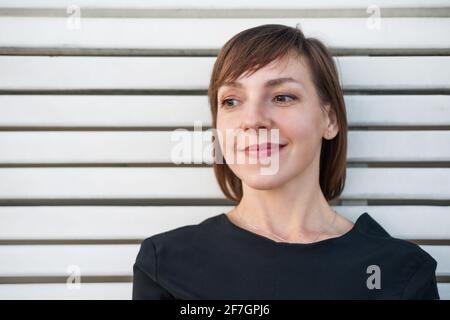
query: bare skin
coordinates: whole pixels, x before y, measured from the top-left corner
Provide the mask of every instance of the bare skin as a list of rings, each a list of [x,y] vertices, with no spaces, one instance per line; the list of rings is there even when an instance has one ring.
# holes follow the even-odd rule
[[[218,91],[219,107],[216,126],[219,131],[231,128],[245,132],[262,128],[269,130],[276,128],[280,134],[280,141],[287,144],[279,153],[280,168],[275,175],[266,176],[259,174],[258,165],[248,164],[227,163],[231,169],[243,182],[243,197],[238,205],[226,214],[229,220],[244,229],[279,242],[273,234],[277,235],[292,243],[310,243],[340,236],[353,229],[354,223],[338,213],[335,218],[335,212],[325,198],[319,184],[319,164],[322,139],[333,139],[339,132],[334,110],[328,105],[322,105],[313,84],[308,64],[305,59],[290,54],[287,58],[273,62],[249,76],[242,76],[236,80],[243,85],[239,88],[223,86]],[[263,85],[268,80],[288,77],[293,78],[297,82],[288,82],[269,88]],[[220,106],[225,99],[228,103],[224,108]],[[222,149],[227,148],[227,141],[223,141]],[[257,227],[258,231],[250,228],[249,224]],[[231,147],[238,152],[235,145]]]

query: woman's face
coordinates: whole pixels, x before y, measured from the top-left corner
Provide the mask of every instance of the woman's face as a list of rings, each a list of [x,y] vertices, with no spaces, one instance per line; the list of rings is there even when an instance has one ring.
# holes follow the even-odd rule
[[[247,185],[256,189],[270,189],[278,187],[294,178],[304,171],[316,161],[317,168],[320,157],[321,142],[330,127],[328,113],[329,105],[324,106],[327,111],[321,108],[319,98],[314,87],[306,59],[290,55],[283,59],[273,62],[249,76],[241,76],[234,82],[238,84],[230,86],[224,85],[219,88],[218,95],[217,130],[219,134],[220,146],[225,159],[231,170]],[[275,143],[271,150],[264,152],[245,152],[244,148],[250,145],[256,145],[267,142]],[[336,127],[327,138],[331,139],[337,132]],[[266,168],[266,173],[262,174],[262,168]],[[280,78],[285,80],[273,81]]]

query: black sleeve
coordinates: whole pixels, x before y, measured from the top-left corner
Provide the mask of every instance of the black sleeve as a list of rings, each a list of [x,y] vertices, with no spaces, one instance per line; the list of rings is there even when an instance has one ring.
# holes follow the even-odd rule
[[[438,292],[436,277],[435,273],[437,265],[437,261],[430,257],[425,260],[425,261],[415,273],[406,285],[402,298],[404,299],[437,300],[441,300]]]
[[[142,242],[140,249],[133,267],[133,277],[132,300],[169,300],[176,298],[160,285],[157,278],[158,275],[156,251],[152,239],[148,238]]]

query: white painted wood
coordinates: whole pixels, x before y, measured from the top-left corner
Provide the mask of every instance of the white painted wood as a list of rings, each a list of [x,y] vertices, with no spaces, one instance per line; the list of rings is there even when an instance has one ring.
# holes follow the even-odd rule
[[[335,9],[344,8],[365,8],[374,3],[370,0],[344,0],[337,2],[333,0],[300,1],[282,0],[276,2],[268,1],[248,0],[244,2],[237,0],[232,0],[225,2],[214,2],[207,0],[173,0],[169,1],[161,0],[154,0],[150,1],[142,0],[129,0],[125,2],[118,0],[104,0],[100,2],[92,0],[60,0],[56,2],[51,0],[35,0],[31,2],[24,0],[3,0],[0,7],[13,8],[58,8],[63,9],[70,5],[75,4],[87,9],[100,8],[104,9],[109,8],[117,8],[124,9],[128,8],[139,9],[157,9],[161,8],[168,9],[178,9],[182,8],[199,9],[206,9],[259,8],[268,8],[272,9],[283,8],[293,9],[298,8],[312,9],[319,8],[331,8]],[[394,2],[389,0],[378,0],[377,5],[384,8],[399,8],[448,7],[448,1],[444,0],[430,0],[426,2],[418,0],[403,0]]]
[[[103,206],[88,206],[0,206],[0,240],[84,240],[95,239],[118,240],[136,239],[141,240],[151,235],[189,224],[195,224],[211,216],[230,211],[233,206],[123,206],[119,205]],[[397,206],[359,206],[332,206],[338,212],[354,222],[362,212],[367,212],[389,232],[394,237],[406,239],[450,239],[450,206],[415,206],[411,205]]]
[[[446,95],[411,95],[346,95],[345,99],[348,121],[349,125],[358,126],[393,126],[391,125],[406,126],[422,125],[429,126],[448,126],[450,123],[450,96]]]
[[[115,168],[100,167],[102,168],[0,168],[0,198],[59,198],[137,198],[145,199],[158,198],[167,198],[198,197],[211,199],[216,198],[223,198],[214,177],[212,168]]]
[[[132,295],[132,282],[128,283],[86,283],[82,284],[79,290],[75,289],[70,289],[64,284],[0,284],[0,299],[5,300],[26,300],[30,299],[47,300],[49,299],[54,300],[60,299],[69,300],[81,299],[94,300],[130,300]],[[450,283],[438,283],[438,289],[441,300],[450,300]]]
[[[215,145],[211,142],[212,136],[211,131],[194,133],[190,131],[177,129],[173,131],[155,132],[125,132],[121,131],[109,132],[0,132],[0,150],[4,150],[0,155],[0,163],[56,163],[60,162],[67,163],[150,163],[160,162],[171,163],[180,163],[184,159],[190,163],[212,163],[213,157],[208,150]],[[181,146],[187,156],[183,156],[177,151]],[[196,147],[195,141],[199,141],[201,147]]]
[[[379,22],[379,28],[373,27],[369,18],[374,16],[373,11],[361,12],[362,18],[312,18],[308,17],[292,18],[244,18],[222,19],[205,17],[200,19],[178,18],[174,24],[174,18],[165,18],[151,19],[122,17],[118,18],[84,18],[82,9],[80,10],[81,19],[76,22],[77,16],[71,11],[61,17],[0,17],[0,47],[47,47],[68,48],[159,49],[218,49],[229,39],[240,31],[260,25],[273,23],[287,25],[294,27],[299,23],[306,36],[319,38],[332,48],[400,48],[445,49],[450,46],[450,40],[446,32],[450,27],[450,18],[403,17],[399,18],[383,17]]]
[[[0,276],[12,277],[17,276],[60,276],[69,278],[69,276],[77,274],[81,276],[81,281],[83,281],[83,276],[128,276],[132,275],[132,268],[140,246],[136,244],[111,244],[109,245],[0,245]]]
[[[186,198],[225,199],[216,181],[211,167],[197,168],[188,167],[154,168],[139,167],[123,168],[96,167],[86,168],[76,168],[0,168],[0,199],[110,199],[131,198],[135,199],[168,198]],[[450,197],[450,169],[446,168],[348,168],[346,185],[340,199],[415,199],[444,200]],[[276,170],[276,165],[272,164],[271,170]]]
[[[450,72],[450,57],[445,56],[413,57],[397,56],[399,57],[343,57],[335,58],[337,62],[341,82],[344,89],[368,89],[372,88],[388,90],[397,89],[406,89],[410,90],[419,89],[442,89],[450,87],[450,73],[446,73],[448,67]]]
[[[55,131],[43,132],[0,132],[0,163],[12,164],[17,163],[173,163],[181,163],[184,158],[177,151],[183,142],[183,154],[187,155],[185,162],[212,164],[213,160],[212,154],[208,151],[214,147],[212,141],[212,131],[196,132],[178,129],[171,131],[143,132],[138,131],[66,132]],[[361,161],[450,161],[450,131],[349,131],[348,136],[348,149],[347,158],[348,162]],[[199,141],[203,148],[196,146],[193,141]]]
[[[421,245],[421,248],[428,252],[437,262],[437,265],[436,274],[440,276],[450,276],[450,246],[438,245]]]
[[[53,276],[68,277],[75,274],[80,275],[83,282],[83,276],[132,276],[132,267],[140,247],[138,244],[111,244],[107,245],[0,245],[0,276],[5,277],[34,277]],[[426,245],[421,247],[426,251],[430,253],[438,263],[436,273],[438,275],[445,275],[450,276],[450,246],[434,246]]]
[[[438,8],[449,10],[448,1],[377,1],[382,14],[388,13],[394,17],[382,17],[379,29],[369,28],[372,1],[343,0],[338,3],[332,0],[304,1],[241,1],[213,2],[205,0],[145,1],[91,0],[61,1],[41,0],[33,1],[3,0],[0,5],[0,53],[18,49],[43,56],[0,55],[0,90],[34,90],[40,95],[0,95],[0,128],[44,127],[72,128],[126,128],[120,131],[0,131],[0,164],[54,164],[145,163],[170,162],[170,131],[144,131],[149,128],[192,127],[196,120],[209,127],[211,123],[207,96],[95,95],[41,95],[42,90],[160,90],[206,90],[215,57],[168,57],[173,53],[188,50],[217,50],[232,36],[245,29],[265,23],[279,23],[294,26],[299,23],[307,36],[320,38],[332,49],[345,49],[353,55],[335,57],[343,88],[347,90],[407,90],[409,95],[345,95],[349,126],[366,127],[411,126],[413,130],[349,131],[348,162],[378,161],[427,163],[449,161],[450,96],[446,95],[418,95],[420,90],[448,91],[450,87],[450,56],[432,54],[449,51],[449,17],[427,17]],[[151,235],[181,226],[197,223],[210,216],[228,211],[232,206],[0,206],[0,241],[36,241],[53,240],[55,244],[0,244],[0,277],[22,277],[68,276],[67,266],[78,265],[84,276],[129,276],[139,245],[132,244],[57,244],[64,240],[141,240]],[[0,200],[57,199],[223,199],[211,168],[101,168],[11,168],[0,168]],[[450,200],[450,170],[444,166],[432,168],[348,168],[343,200],[391,199],[396,200]],[[353,221],[363,212],[369,212],[394,238],[450,240],[450,207],[433,205],[375,206],[347,205],[334,208]],[[80,290],[69,290],[65,283],[0,284],[0,299],[131,299],[131,283],[83,283]],[[438,262],[438,276],[450,276],[450,245],[422,245]],[[361,50],[420,50],[425,56],[354,56]],[[71,13],[66,10],[70,5],[79,5],[82,16],[80,28],[69,27]],[[162,53],[161,57],[130,57],[137,51],[155,49]],[[299,18],[260,18],[272,10],[279,16],[297,11]],[[450,283],[438,283],[441,299],[450,299]],[[96,56],[91,54],[103,51],[126,56]],[[86,56],[56,56],[70,50]],[[417,126],[435,127],[435,130],[418,130]],[[201,164],[201,154],[197,151],[194,158]],[[248,17],[232,17],[247,11]],[[140,131],[125,130],[139,127]]]
[[[415,205],[402,205],[394,206],[384,205],[364,206],[352,205],[350,206],[337,206],[338,211],[351,220],[356,221],[357,217],[363,212],[367,212],[394,237],[406,239],[450,239],[449,206]]]
[[[450,176],[447,176],[447,169],[442,168],[370,168],[366,169],[362,168],[351,168],[347,170],[347,185],[342,194],[343,198],[356,199],[427,199],[432,200],[445,199],[449,198],[448,192],[450,191]]]
[[[450,131],[353,131],[348,132],[348,146],[347,157],[348,161],[393,161],[415,161],[419,162],[440,161],[450,161]]]
[[[438,283],[438,289],[441,301],[442,300],[450,300],[450,283]]]
[[[5,222],[0,224],[0,240],[26,239],[30,240],[47,239],[69,239],[73,240],[86,239],[107,239],[111,240],[130,239],[137,239],[141,240],[151,235],[185,225],[199,223],[210,216],[223,212],[227,212],[232,208],[228,206],[117,206],[37,206],[33,207],[19,206],[0,206],[0,221]]]
[[[128,95],[124,96],[116,95],[0,95],[0,126],[12,127],[17,126],[43,126],[64,127],[71,126],[82,127],[91,126],[100,127],[104,126],[113,127],[160,127],[193,126],[194,121],[201,121],[204,126],[211,126],[211,114],[208,104],[208,96],[190,96],[186,95],[172,96]],[[450,114],[450,97],[448,101],[436,104],[435,109],[443,105],[448,105]],[[442,112],[437,109],[436,120],[444,118]]]
[[[41,127],[162,127],[193,126],[194,121],[201,121],[203,127],[211,126],[211,116],[207,96],[159,96],[131,95],[125,96],[113,95],[0,95],[0,126],[13,127],[33,126]],[[446,95],[346,95],[345,100],[349,126],[388,126],[397,125],[406,126],[431,125],[439,126],[450,125],[450,96]]]
[[[39,207],[0,207],[0,213],[1,219],[8,222],[0,225],[2,240],[9,239],[37,239],[41,238],[48,239],[135,239],[144,238],[150,234],[187,224],[195,222],[214,214],[229,210],[232,206],[199,206],[177,207],[163,206],[151,207],[103,206],[63,207],[41,206]]]
[[[0,300],[77,300],[81,299],[90,300],[130,300],[132,296],[132,282],[117,283],[111,282],[113,283],[81,283],[79,289],[69,286],[64,283],[50,283],[28,284],[0,284]]]
[[[177,89],[206,90],[208,86],[210,75],[215,58],[209,57],[78,57],[15,56],[0,56],[0,90],[40,90],[91,89]],[[343,88],[359,90],[368,89],[378,89],[382,90],[403,89],[413,90],[420,89],[450,89],[450,56],[444,56],[380,57],[346,56],[334,58],[338,67]]]

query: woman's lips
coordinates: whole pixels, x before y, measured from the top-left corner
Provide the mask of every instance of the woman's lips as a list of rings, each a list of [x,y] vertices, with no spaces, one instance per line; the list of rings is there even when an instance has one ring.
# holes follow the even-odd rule
[[[286,144],[282,144],[264,143],[265,144],[253,145],[249,146],[244,149],[244,153],[248,156],[270,156],[274,153],[277,152],[282,149],[286,146]]]

